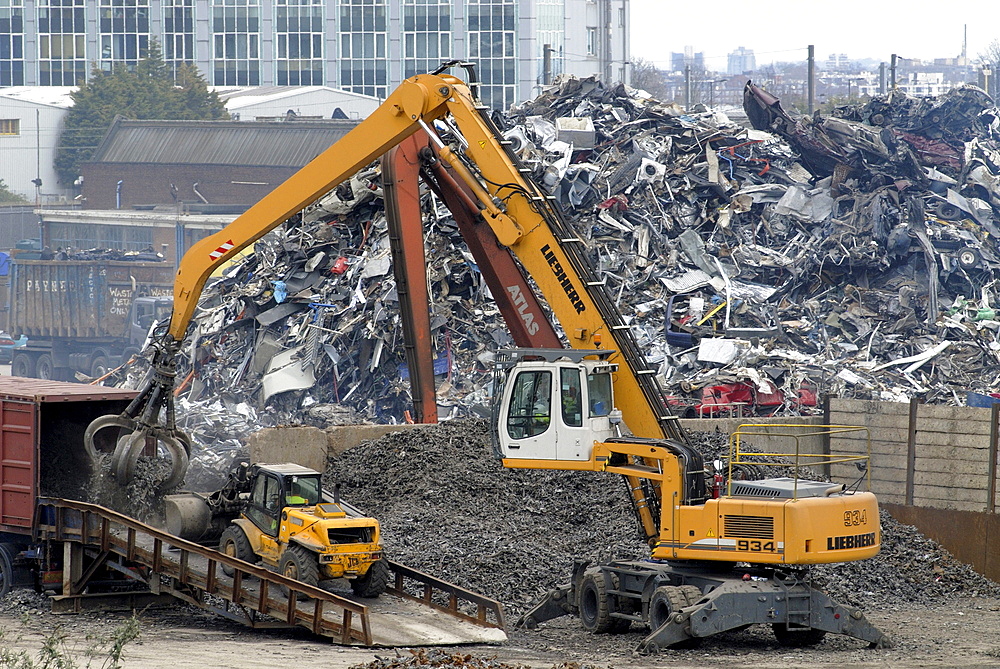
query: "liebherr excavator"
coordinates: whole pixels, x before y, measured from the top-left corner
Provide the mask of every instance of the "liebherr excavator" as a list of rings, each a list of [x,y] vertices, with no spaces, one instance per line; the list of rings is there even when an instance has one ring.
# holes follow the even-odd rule
[[[648,653],[754,623],[771,623],[780,642],[792,645],[816,644],[826,632],[846,634],[882,646],[887,639],[855,609],[838,604],[810,584],[808,565],[862,560],[877,554],[881,540],[875,495],[823,482],[784,478],[748,481],[715,497],[708,492],[703,457],[690,443],[667,403],[628,326],[585,259],[583,241],[562,218],[552,198],[535,183],[465,82],[442,72],[458,63],[448,63],[437,71],[405,80],[370,117],[220,232],[197,243],[184,256],[175,279],[174,310],[168,327],[154,344],[151,373],[137,398],[122,415],[98,418],[85,435],[93,449],[96,435],[106,427],[120,430],[113,456],[118,477],[127,479],[148,438],[157,438],[174,458],[170,484],[183,478],[189,440],[176,428],[172,401],[175,360],[205,281],[214,268],[315,201],[376,158],[422,129],[430,141],[428,157],[453,171],[462,194],[453,193],[516,259],[524,275],[532,279],[560,324],[569,348],[524,348],[497,352],[492,413],[495,449],[506,467],[610,472],[624,477],[643,533],[653,550],[649,560],[577,566],[571,583],[549,593],[522,621],[529,626],[565,613],[578,614],[584,627],[595,632],[619,631],[636,622],[650,627],[638,650]],[[525,327],[519,345],[532,345],[539,328]],[[518,303],[507,322],[527,316]]]

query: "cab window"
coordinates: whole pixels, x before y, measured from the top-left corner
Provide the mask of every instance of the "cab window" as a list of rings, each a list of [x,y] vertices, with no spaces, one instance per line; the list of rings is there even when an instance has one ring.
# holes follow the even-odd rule
[[[291,476],[285,501],[286,505],[295,506],[312,506],[319,503],[321,486],[319,477],[313,476]]]
[[[561,368],[560,373],[561,401],[562,409],[562,418],[565,425],[573,427],[582,427],[581,386],[581,374],[579,369]]]
[[[588,374],[589,413],[587,414],[591,417],[607,416],[613,408],[612,393],[611,375],[607,373]]]
[[[525,371],[519,373],[515,379],[508,412],[507,430],[512,439],[518,439],[536,436],[548,430],[551,418],[551,371]]]

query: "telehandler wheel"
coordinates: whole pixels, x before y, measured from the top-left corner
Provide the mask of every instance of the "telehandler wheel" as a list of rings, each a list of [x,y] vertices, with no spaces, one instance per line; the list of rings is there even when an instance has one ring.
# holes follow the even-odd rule
[[[254,564],[257,560],[249,540],[243,530],[238,525],[231,525],[223,531],[220,541],[219,551],[227,556],[236,558],[252,564]],[[235,569],[228,565],[222,564],[222,571],[228,576],[233,576]]]
[[[317,586],[319,581],[319,567],[316,555],[301,546],[295,545],[289,545],[282,554],[279,563],[279,570],[281,574],[289,578],[294,579],[311,586]],[[305,595],[300,595],[300,598],[305,598]]]
[[[607,633],[615,627],[615,619],[611,617],[611,603],[607,594],[607,581],[604,573],[600,571],[586,573],[582,581],[579,597],[579,614],[582,627],[593,633]]]
[[[773,623],[772,629],[779,644],[786,647],[805,647],[818,645],[825,637],[827,631],[813,628],[806,630],[789,630],[785,623]]]
[[[381,559],[371,565],[368,571],[364,575],[351,580],[351,588],[355,595],[364,598],[377,598],[386,591],[390,578],[390,570],[385,560]]]

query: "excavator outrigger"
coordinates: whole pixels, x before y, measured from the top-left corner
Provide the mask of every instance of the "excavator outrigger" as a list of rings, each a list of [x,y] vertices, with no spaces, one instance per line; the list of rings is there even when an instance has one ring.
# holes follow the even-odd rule
[[[451,62],[433,73],[408,78],[370,117],[224,229],[198,243],[184,256],[177,274],[173,313],[168,327],[154,343],[152,370],[139,396],[122,415],[98,418],[85,435],[93,452],[102,429],[117,428],[113,464],[119,480],[127,480],[148,438],[158,439],[172,456],[173,468],[165,486],[182,480],[190,440],[176,429],[172,397],[176,358],[205,281],[215,267],[312,203],[386,151],[401,145],[396,166],[423,171],[454,213],[480,262],[494,270],[492,291],[520,348],[497,352],[492,413],[495,449],[506,467],[611,472],[623,476],[643,535],[652,548],[651,560],[577,565],[571,583],[552,591],[521,620],[527,627],[566,613],[578,614],[585,628],[595,632],[621,631],[636,621],[650,627],[638,650],[647,653],[753,623],[771,623],[780,642],[798,646],[816,643],[828,632],[845,634],[882,646],[888,641],[858,610],[837,603],[811,585],[808,565],[868,559],[880,550],[879,508],[872,493],[797,477],[747,481],[710,495],[703,456],[689,442],[620,312],[584,256],[585,242],[561,216],[551,196],[529,178],[529,174],[465,82],[442,72],[459,63],[475,78],[470,64]],[[392,189],[413,183],[405,175],[396,178],[391,167],[385,175],[388,211],[408,209],[394,204]],[[549,322],[525,277],[530,277],[561,326],[565,342]],[[427,302],[415,281],[403,303]],[[417,341],[411,354],[426,357],[426,342]],[[403,144],[420,132],[421,140]]]

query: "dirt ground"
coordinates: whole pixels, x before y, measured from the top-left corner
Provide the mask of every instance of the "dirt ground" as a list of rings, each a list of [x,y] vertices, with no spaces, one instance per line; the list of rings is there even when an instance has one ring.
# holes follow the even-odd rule
[[[892,638],[894,648],[873,650],[860,641],[831,636],[812,649],[788,649],[777,645],[768,629],[758,626],[745,631],[716,637],[695,650],[669,651],[654,657],[636,656],[629,651],[643,636],[637,631],[623,635],[592,636],[579,629],[577,620],[565,618],[544,624],[535,632],[514,631],[505,645],[446,647],[444,653],[476,656],[535,668],[564,667],[566,662],[620,669],[648,667],[749,667],[782,669],[824,667],[1000,667],[1000,599],[972,598],[962,602],[950,602],[931,608],[868,612],[868,617]],[[338,647],[302,632],[283,630],[252,630],[197,609],[178,607],[138,613],[141,631],[139,640],[126,645],[123,666],[138,669],[182,669],[190,667],[239,667],[248,669],[282,667],[338,669],[409,655],[409,649],[370,649]],[[15,651],[24,649],[34,658],[47,637],[57,630],[63,638],[62,649],[81,667],[89,666],[86,651],[101,639],[110,637],[129,615],[125,613],[55,615],[37,607],[18,612],[0,611],[0,648]],[[102,657],[90,660],[91,666],[102,667]],[[371,666],[386,666],[389,662],[381,661]]]

